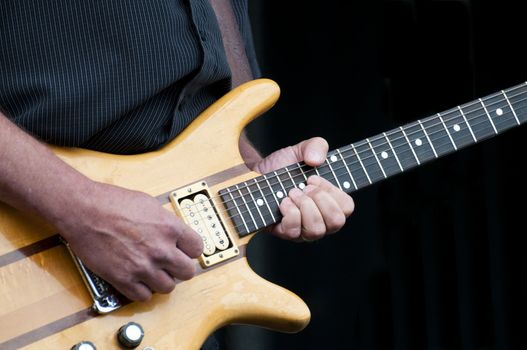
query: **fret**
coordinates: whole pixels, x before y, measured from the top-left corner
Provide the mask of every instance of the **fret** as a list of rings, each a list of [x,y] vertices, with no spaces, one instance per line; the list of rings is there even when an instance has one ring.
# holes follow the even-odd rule
[[[410,149],[415,158],[416,161],[418,165],[420,165],[420,161],[415,152],[414,148],[407,135],[403,127],[400,127],[401,132],[402,130],[403,135],[410,147]]]
[[[383,135],[387,142],[397,163],[402,173],[404,170],[404,168],[402,166],[398,156],[396,152],[386,133],[384,131]],[[386,155],[382,158],[391,159],[389,151],[383,151],[386,152]]]
[[[517,115],[520,124],[527,121],[527,84],[522,84],[521,86],[513,89],[509,89],[509,91],[507,91],[507,95]]]
[[[339,179],[335,173],[335,172],[328,159],[327,157],[325,161],[326,162],[335,180],[335,181],[339,188],[340,189],[342,190],[342,187],[340,183]]]
[[[372,145],[369,139],[367,138],[366,140],[377,162],[381,170],[384,177],[384,178],[388,178],[387,177],[386,173],[377,155],[375,150]]]
[[[421,121],[419,120],[417,121],[425,136],[431,149],[433,152],[435,158],[438,158],[438,155],[433,144],[430,139],[430,138],[423,125]]]
[[[219,192],[222,198],[228,214],[232,220],[234,224],[234,226],[238,229],[242,224],[245,229],[245,232],[239,232],[240,234],[245,233],[250,233],[251,231],[241,212],[239,207],[230,189],[228,188]]]
[[[385,134],[390,143],[392,147],[394,154],[396,154],[399,163],[402,169],[405,170],[409,168],[412,168],[418,165],[417,158],[413,152],[412,148],[405,135],[401,127],[390,131]]]
[[[427,134],[421,124],[413,122],[415,123],[408,124],[404,127],[404,131],[406,136],[407,141],[409,142],[418,161],[418,165],[435,158],[435,153]]]
[[[470,125],[467,120],[466,116],[460,107],[459,106],[457,107],[463,119],[467,126],[467,128],[469,131],[475,143],[478,142]]]
[[[479,103],[469,103],[464,105],[460,106],[460,108],[463,112],[473,132],[475,137],[479,142],[495,134],[494,130],[485,112]]]
[[[293,177],[289,169],[287,168],[289,167],[286,167],[284,168],[291,182],[292,186],[293,187],[291,188],[296,187],[298,188],[297,184],[293,178]]]
[[[357,189],[368,185],[370,182],[368,179],[368,175],[358,159],[355,151],[351,144],[340,149],[342,157],[347,164],[351,175],[352,174],[354,184]]]
[[[403,171],[399,166],[393,151],[390,147],[389,142],[387,142],[387,139],[380,135],[372,138],[368,141],[373,151],[377,156],[377,158],[383,170],[383,175],[390,176]]]
[[[260,202],[258,198],[256,201],[257,206],[262,206],[265,204],[271,217],[272,221],[270,222],[266,221],[267,226],[269,224],[277,222],[277,221],[269,205],[267,198],[262,189],[259,183],[255,177],[253,181],[262,197]]]
[[[278,178],[284,189],[285,196],[287,196],[290,190],[296,187],[296,186],[292,177],[287,167],[278,170],[283,172],[277,173]]]
[[[474,143],[475,136],[470,132],[469,124],[467,124],[463,115],[458,108],[443,113],[444,126],[446,127],[455,143],[457,148],[463,147]]]
[[[444,128],[447,133],[448,137],[450,140],[455,150],[457,150],[457,146],[453,139],[451,134],[446,125],[443,119],[439,113],[437,115],[442,124]]]
[[[260,215],[260,219],[262,219],[262,222],[263,226],[266,226],[267,222],[262,214],[261,209],[260,211],[260,206],[256,200],[253,195],[253,191],[250,186],[247,182],[243,182],[245,186],[241,188],[245,188],[249,194],[250,198],[251,196],[251,201],[249,201],[249,203],[253,203],[256,210]]]
[[[512,112],[518,125],[520,125],[521,124],[515,111],[511,104],[509,99],[506,94],[504,90],[501,90],[501,92],[506,100],[508,105]]]
[[[352,144],[350,145],[359,163],[365,174],[369,184],[372,184],[372,179],[371,181],[370,175],[367,170],[363,162],[362,157],[363,155],[359,154],[361,153],[357,151],[356,147]]]
[[[290,177],[295,184],[296,187],[302,190],[304,189],[307,184],[308,183],[304,181],[308,179],[307,178],[304,172],[301,167],[302,165],[298,163],[288,166],[288,171],[290,176]],[[296,166],[296,168],[289,168],[289,167]]]
[[[302,175],[303,176],[306,183],[307,184],[308,177],[304,171],[303,168],[303,164],[297,163],[298,168],[300,171]]]
[[[244,187],[240,188],[239,187],[238,185],[235,185],[235,187],[240,194],[240,198],[241,198],[243,203],[247,210],[247,212],[244,212],[244,214],[248,212],[256,231],[259,228],[253,215],[253,209],[251,209],[248,203],[251,203],[246,201],[245,196],[242,191],[243,188],[244,190]]]
[[[344,169],[346,170],[350,180],[354,187],[356,191],[358,188],[354,178],[347,163],[339,149],[337,149],[336,152],[338,154],[338,158],[340,158],[340,161],[343,163],[344,167],[339,167],[342,169],[346,168]],[[344,181],[344,186],[346,189],[346,181]]]
[[[498,133],[502,132],[512,127],[517,126],[517,122],[513,112],[511,109],[510,105],[505,97],[502,93],[498,93],[484,98],[482,100],[485,106],[489,116],[492,118],[495,128]]]
[[[279,198],[283,198],[288,195],[288,192],[285,187],[282,181],[281,180],[280,175],[278,175],[276,171],[273,171],[273,173],[275,176],[279,184],[283,191],[283,192],[278,191],[277,193],[277,197]]]
[[[266,175],[267,174],[263,174],[262,176],[266,182],[268,186],[269,190],[271,193],[276,203],[277,207],[279,207],[280,203],[275,193],[275,189],[274,189]]]
[[[421,123],[426,132],[429,137],[430,143],[433,147],[436,152],[437,156],[441,156],[455,150],[452,143],[449,138],[446,130],[443,124],[436,115],[422,120],[421,119]]]
[[[492,126],[495,133],[496,134],[498,134],[498,132],[490,115],[489,114],[487,109],[481,98],[479,98],[479,100],[490,122]]]

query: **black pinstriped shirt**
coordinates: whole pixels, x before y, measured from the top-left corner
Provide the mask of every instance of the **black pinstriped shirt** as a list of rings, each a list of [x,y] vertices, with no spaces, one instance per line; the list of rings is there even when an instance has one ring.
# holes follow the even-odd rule
[[[231,88],[231,75],[214,11],[207,0],[2,0],[0,4],[0,108],[11,120],[42,140],[56,145],[82,147],[114,153],[137,153],[156,149],[170,141],[203,110]],[[233,7],[254,76],[259,76],[252,40],[246,0],[232,0]]]

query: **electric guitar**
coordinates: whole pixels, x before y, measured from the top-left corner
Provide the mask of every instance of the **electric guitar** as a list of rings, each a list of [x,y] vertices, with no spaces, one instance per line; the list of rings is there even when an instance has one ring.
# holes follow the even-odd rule
[[[79,149],[52,148],[57,155],[75,168],[94,180],[148,193],[158,199],[166,209],[181,217],[202,236],[205,252],[196,262],[199,272],[192,280],[178,283],[171,294],[155,295],[146,303],[125,301],[104,281],[89,271],[68,248],[54,229],[39,219],[0,203],[0,349],[118,349],[123,347],[160,350],[169,349],[197,350],[214,330],[232,323],[251,324],[283,332],[299,332],[310,320],[309,308],[293,293],[261,278],[252,271],[246,260],[246,248],[254,233],[280,220],[279,203],[293,187],[303,188],[309,175],[318,174],[349,193],[491,137],[527,121],[527,82],[349,145],[330,151],[323,165],[313,168],[297,163],[267,174],[252,173],[245,165],[238,151],[239,134],[249,122],[270,108],[278,100],[279,88],[273,81],[262,79],[249,82],[228,93],[205,111],[173,141],[161,150],[134,156],[120,156]]]

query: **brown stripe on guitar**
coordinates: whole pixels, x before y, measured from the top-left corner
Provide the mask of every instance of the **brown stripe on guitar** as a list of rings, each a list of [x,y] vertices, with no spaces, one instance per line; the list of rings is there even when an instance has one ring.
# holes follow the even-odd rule
[[[0,268],[43,251],[57,246],[61,244],[59,234],[54,235],[0,256]],[[206,182],[211,186],[225,181],[231,178],[247,173],[248,169],[245,164],[241,164],[211,175],[201,180]],[[156,196],[156,197],[163,205],[169,203],[169,195],[172,191]]]
[[[94,312],[91,308],[87,308],[43,326],[26,333],[18,336],[0,344],[0,349],[7,350],[12,350],[21,348],[46,337],[64,330],[75,325],[86,321],[96,316]]]
[[[0,256],[0,268],[33,255],[52,248],[57,246],[61,244],[60,238],[61,237],[57,234],[51,236],[26,246],[16,250],[5,254]]]
[[[249,172],[249,170],[245,164],[241,164],[232,167],[217,173],[213,174],[202,179],[195,180],[195,182],[201,181],[205,181],[209,186],[212,186],[238,176],[245,174]],[[162,204],[166,204],[170,202],[169,196],[172,191],[177,189],[174,189],[170,191],[157,196],[156,197]],[[179,187],[180,189],[191,184],[187,184],[187,185]]]
[[[0,344],[0,349],[5,350],[11,350],[18,349],[38,341],[89,320],[95,317],[104,317],[104,315],[99,315],[91,308],[87,308],[74,313],[30,331],[10,339]],[[236,260],[246,257],[246,245],[239,246],[240,254],[232,259],[222,262],[208,269],[204,269],[199,266],[196,275],[199,275],[207,272]],[[123,305],[129,304],[129,301],[124,301]],[[183,282],[176,279],[176,284]]]

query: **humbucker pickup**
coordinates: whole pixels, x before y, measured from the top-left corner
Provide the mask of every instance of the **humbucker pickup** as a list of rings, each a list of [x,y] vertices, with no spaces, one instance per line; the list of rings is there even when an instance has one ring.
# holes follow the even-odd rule
[[[238,255],[239,250],[225,226],[210,196],[207,183],[202,181],[190,185],[171,192],[170,199],[177,214],[192,228],[199,234],[203,241],[204,248],[204,252],[199,259],[200,263],[203,267],[208,267],[214,265]]]

